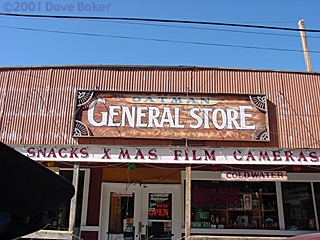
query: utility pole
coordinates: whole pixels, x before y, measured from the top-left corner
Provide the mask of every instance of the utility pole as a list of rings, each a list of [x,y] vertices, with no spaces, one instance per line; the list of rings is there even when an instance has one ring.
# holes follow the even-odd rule
[[[312,67],[311,62],[310,55],[309,51],[306,37],[306,33],[305,29],[304,22],[303,20],[299,20],[298,24],[300,31],[300,35],[302,43],[303,50],[304,56],[306,67],[308,72],[312,72]]]

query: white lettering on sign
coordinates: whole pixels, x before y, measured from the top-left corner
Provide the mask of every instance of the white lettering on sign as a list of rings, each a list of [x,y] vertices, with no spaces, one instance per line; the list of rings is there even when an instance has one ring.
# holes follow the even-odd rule
[[[88,121],[91,125],[96,127],[105,126],[110,127],[123,126],[127,126],[127,123],[131,128],[138,127],[148,128],[152,127],[161,128],[167,127],[172,128],[185,128],[187,124],[181,124],[181,112],[180,107],[171,108],[169,107],[154,107],[140,106],[136,107],[134,106],[130,107],[126,106],[106,106],[106,111],[100,112],[95,111],[97,104],[106,104],[106,100],[100,98],[93,101],[89,107],[88,114]],[[230,108],[223,109],[221,108],[192,108],[188,111],[192,119],[190,121],[196,123],[189,123],[188,127],[195,129],[197,129],[203,126],[204,129],[216,128],[217,129],[229,129],[250,130],[255,129],[255,124],[250,125],[248,122],[253,118],[252,116],[253,106],[243,106],[239,105],[238,109]],[[120,117],[118,122],[114,120],[116,117]],[[96,115],[98,119],[93,118]]]
[[[226,180],[237,181],[235,180],[244,181],[286,181],[287,179],[285,172],[281,171],[232,171],[225,171],[227,172],[222,172],[222,179]]]

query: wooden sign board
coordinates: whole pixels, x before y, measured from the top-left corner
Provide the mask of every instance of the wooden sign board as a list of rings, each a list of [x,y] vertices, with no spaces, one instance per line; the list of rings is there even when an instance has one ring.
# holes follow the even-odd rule
[[[83,91],[77,91],[77,104],[75,112],[74,137],[107,137],[138,138],[181,139],[222,140],[245,141],[269,141],[267,109],[267,101],[265,95],[197,94],[190,94],[187,96],[180,93],[133,93],[103,92],[97,91],[93,92]]]

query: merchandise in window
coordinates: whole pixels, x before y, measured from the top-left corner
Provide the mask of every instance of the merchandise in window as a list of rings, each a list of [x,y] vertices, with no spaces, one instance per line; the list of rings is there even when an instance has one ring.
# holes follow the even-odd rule
[[[320,183],[318,182],[314,183],[313,182],[314,190],[314,191],[316,203],[317,214],[318,220],[319,222],[320,216],[320,211],[317,209],[320,209]],[[311,219],[309,223],[310,228],[313,229],[317,229],[316,222],[316,220],[315,219]]]
[[[235,228],[268,229],[279,229],[279,225],[276,193],[275,182],[234,182],[212,181],[205,181],[197,180],[191,182],[191,196],[192,200],[191,205],[191,227],[196,228]]]
[[[282,191],[283,205],[284,211],[285,225],[287,230],[316,230],[315,223],[315,217],[313,200],[312,199],[311,184],[307,182],[303,183],[295,182],[287,182],[282,184]]]

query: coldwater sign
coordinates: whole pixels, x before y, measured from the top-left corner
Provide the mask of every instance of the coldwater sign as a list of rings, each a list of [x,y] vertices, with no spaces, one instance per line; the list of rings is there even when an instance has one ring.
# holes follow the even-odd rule
[[[179,139],[183,138],[194,139],[226,140],[269,141],[266,101],[266,96],[260,95],[191,94],[187,95],[178,94],[142,93],[129,93],[125,94],[116,92],[84,91],[77,91],[77,104],[74,127],[74,137],[102,137],[147,138],[174,138]]]

